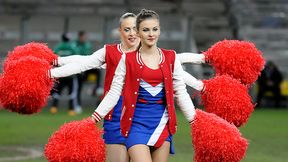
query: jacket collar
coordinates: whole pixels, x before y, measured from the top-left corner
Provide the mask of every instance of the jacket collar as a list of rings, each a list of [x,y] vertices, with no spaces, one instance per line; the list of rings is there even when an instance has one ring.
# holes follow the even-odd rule
[[[125,54],[122,49],[121,46],[120,42],[118,45],[117,43],[117,48],[118,50],[122,55]]]
[[[137,50],[136,55],[136,59],[138,64],[140,65],[144,65],[143,61],[142,61],[140,52],[139,51],[141,50]],[[157,48],[160,54],[160,60],[159,65],[164,63],[165,61],[165,54],[164,56],[163,52],[161,48]]]

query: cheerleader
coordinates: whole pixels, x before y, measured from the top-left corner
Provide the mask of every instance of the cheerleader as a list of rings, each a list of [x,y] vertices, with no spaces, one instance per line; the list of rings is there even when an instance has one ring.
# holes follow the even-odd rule
[[[93,68],[106,68],[106,72],[104,88],[105,93],[109,91],[115,70],[121,57],[124,53],[136,50],[139,45],[139,39],[136,35],[136,22],[135,24],[136,15],[132,13],[126,13],[120,17],[119,24],[119,29],[121,40],[121,44],[108,44],[99,50],[95,52],[89,56],[81,56],[77,55],[66,57],[58,57],[58,67],[51,70],[51,78],[59,78],[82,72],[89,70]],[[129,157],[126,148],[124,145],[125,139],[120,132],[120,124],[119,124],[122,105],[122,97],[120,97],[118,101],[113,110],[111,110],[105,118],[103,126],[104,126],[104,133],[103,137],[105,141],[107,154],[107,162],[129,162]]]
[[[194,106],[187,92],[183,78],[183,70],[176,54],[175,51],[162,49],[157,47],[157,42],[160,35],[159,15],[153,11],[143,9],[137,16],[136,23],[137,33],[141,41],[141,47],[136,51],[123,55],[118,65],[109,91],[95,111],[92,115],[92,120],[98,122],[107,115],[116,104],[123,90],[123,106],[120,124],[121,128],[121,133],[126,139],[125,144],[128,151],[129,155],[133,162],[137,162],[168,161],[169,153],[173,153],[172,135],[176,132],[176,116],[173,97],[174,95],[178,102],[180,108],[189,122],[193,121],[195,114]],[[199,90],[203,90],[203,84],[200,80],[199,82],[194,83]]]
[[[122,15],[119,21],[119,30],[121,38],[121,43],[119,44],[106,45],[101,49],[95,52],[89,56],[83,56],[75,55],[67,57],[59,57],[56,65],[61,66],[51,70],[51,78],[59,78],[63,77],[68,76],[89,70],[93,68],[106,68],[106,74],[105,79],[104,90],[105,94],[109,91],[116,68],[123,54],[131,51],[135,51],[139,45],[139,39],[136,34],[136,15],[132,13],[127,13]],[[107,159],[108,162],[124,162],[129,161],[129,159],[125,145],[125,138],[121,136],[120,129],[120,121],[122,101],[122,97],[120,97],[119,100],[112,110],[108,113],[104,119],[104,135],[103,137],[106,143]],[[177,56],[182,63],[191,63],[200,64],[205,62],[203,54],[185,53],[177,54]],[[186,84],[187,84],[197,90],[201,90],[203,85],[201,81],[196,80],[193,76],[184,71],[183,71],[182,75],[185,80]]]

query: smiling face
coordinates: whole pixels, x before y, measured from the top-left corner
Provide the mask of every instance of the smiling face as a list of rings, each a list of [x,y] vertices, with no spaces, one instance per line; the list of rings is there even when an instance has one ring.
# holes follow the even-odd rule
[[[136,18],[134,17],[130,17],[123,19],[123,20],[120,25],[119,30],[121,38],[122,43],[126,45],[129,49],[130,48],[134,46],[138,45],[139,41],[139,39],[136,34]]]
[[[139,25],[138,34],[140,38],[141,42],[142,45],[144,46],[153,47],[151,46],[156,46],[160,35],[160,27],[159,20],[155,18],[150,18],[142,21]]]

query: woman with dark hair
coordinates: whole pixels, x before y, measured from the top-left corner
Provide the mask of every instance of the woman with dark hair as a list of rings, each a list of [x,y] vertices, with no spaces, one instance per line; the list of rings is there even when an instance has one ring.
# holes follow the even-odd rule
[[[158,49],[157,44],[160,33],[160,26],[159,17],[157,13],[153,11],[144,9],[137,15],[136,24],[137,33],[141,42],[141,47],[137,50],[123,55],[118,65],[109,91],[95,111],[92,116],[93,121],[98,122],[108,114],[111,108],[115,106],[122,93],[123,99],[123,106],[120,124],[122,134],[126,139],[125,143],[130,157],[133,162],[156,162],[168,161],[169,153],[173,153],[172,135],[176,132],[176,115],[174,105],[174,95],[180,108],[189,122],[192,123],[195,115],[195,108],[187,92],[183,77],[183,70],[174,50]],[[194,79],[195,83],[193,83],[199,90],[203,90],[203,83]]]

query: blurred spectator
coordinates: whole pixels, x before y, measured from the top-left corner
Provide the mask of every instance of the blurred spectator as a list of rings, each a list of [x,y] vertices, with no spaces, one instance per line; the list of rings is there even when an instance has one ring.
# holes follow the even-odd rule
[[[268,61],[258,80],[259,89],[257,97],[257,107],[261,106],[261,102],[265,93],[265,92],[269,91],[272,92],[273,97],[274,101],[274,106],[276,107],[280,107],[281,105],[281,101],[282,97],[281,94],[280,85],[283,79],[283,77],[282,75],[276,66],[272,61]]]
[[[77,102],[77,93],[78,89],[77,76],[72,76],[63,78],[59,78],[58,82],[56,82],[52,91],[51,90],[52,98],[52,107],[50,108],[50,112],[53,113],[57,113],[58,109],[59,97],[65,87],[68,87],[69,99],[69,109],[68,114],[72,116],[76,115],[75,108],[79,105]],[[62,34],[62,41],[56,45],[55,49],[54,47],[54,52],[58,55],[62,57],[67,56],[78,54],[76,46],[71,43],[67,33]]]
[[[90,42],[87,41],[87,36],[85,31],[79,31],[78,34],[78,39],[74,42],[78,52],[77,54],[80,55],[90,55],[92,51],[92,47]],[[76,75],[78,80],[77,80],[78,82],[77,100],[78,105],[75,108],[75,112],[79,114],[80,113],[82,113],[81,100],[81,94],[83,82],[86,78],[86,76],[87,72],[79,74]]]

